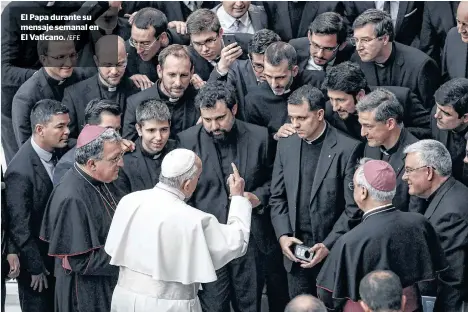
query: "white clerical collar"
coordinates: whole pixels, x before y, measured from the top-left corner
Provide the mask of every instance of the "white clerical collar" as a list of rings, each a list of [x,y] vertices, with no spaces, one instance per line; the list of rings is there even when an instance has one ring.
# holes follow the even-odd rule
[[[157,188],[172,194],[179,198],[180,200],[184,201],[185,199],[185,195],[179,190],[175,188],[169,186],[160,182],[158,182],[155,187],[156,188]]]
[[[99,75],[99,81],[101,82],[102,86],[106,88],[109,92],[115,92],[117,90],[117,86],[113,86],[109,84],[102,78],[100,74]]]
[[[325,125],[324,128],[320,134],[314,139],[312,140],[308,140],[304,139],[304,140],[307,144],[311,144],[318,139],[322,137],[322,136],[325,132],[327,128],[327,124],[325,121]]]
[[[53,154],[52,153],[47,151],[42,148],[35,142],[34,137],[31,137],[31,144],[35,152],[36,152],[40,159],[44,160],[46,162],[50,162],[52,158]]]
[[[376,214],[394,209],[393,204],[391,203],[389,204],[388,204],[376,207],[371,209],[367,211],[363,214],[362,219],[363,221],[369,217],[370,216]]]
[[[234,26],[234,25],[237,19],[241,22],[243,26],[248,28],[249,27],[251,22],[249,16],[248,11],[241,17],[239,18],[235,18],[230,15],[225,11],[223,6],[221,5],[217,12],[219,20],[224,24],[223,28],[223,30],[225,26],[228,29]]]

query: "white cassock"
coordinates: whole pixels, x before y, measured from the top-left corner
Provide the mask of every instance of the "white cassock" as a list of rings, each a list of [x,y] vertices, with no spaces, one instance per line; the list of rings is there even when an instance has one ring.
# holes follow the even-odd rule
[[[197,295],[200,283],[207,283],[215,281],[217,277],[215,272],[232,260],[245,254],[249,241],[252,206],[246,198],[239,196],[232,197],[227,224],[220,224],[214,216],[187,205],[183,200],[183,194],[175,189],[159,183],[154,188],[129,194],[121,200],[115,212],[104,250],[111,256],[110,264],[120,267],[119,280],[113,294],[111,312],[137,312],[202,312]]]

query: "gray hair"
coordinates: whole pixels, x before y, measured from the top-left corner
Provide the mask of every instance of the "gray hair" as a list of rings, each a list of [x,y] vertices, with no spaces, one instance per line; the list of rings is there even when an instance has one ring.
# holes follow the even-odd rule
[[[285,309],[285,312],[326,312],[327,310],[325,306],[322,301],[315,297],[311,295],[307,295],[303,294],[297,296],[288,303]]]
[[[356,108],[358,113],[362,112],[375,111],[375,121],[385,123],[388,119],[393,118],[396,120],[397,124],[402,125],[404,113],[404,109],[403,107],[393,93],[388,90],[382,88],[378,88],[365,96],[357,103]]]
[[[438,141],[429,139],[419,141],[408,146],[404,150],[404,154],[416,153],[419,157],[420,166],[426,166],[431,167],[442,177],[447,177],[451,175],[452,171],[452,160],[449,152],[445,146]]]
[[[159,122],[163,122],[166,121],[171,122],[171,115],[170,111],[168,107],[164,102],[160,100],[153,99],[149,100],[143,102],[139,104],[136,110],[136,119],[137,123],[141,126],[145,121],[151,120],[155,120]]]
[[[359,165],[356,171],[356,183],[361,186],[365,188],[368,192],[370,197],[379,202],[385,202],[392,201],[396,193],[396,187],[391,191],[387,192],[378,190],[371,186],[365,177],[363,167],[364,164],[373,159],[367,158],[363,158],[359,160]]]
[[[394,39],[394,28],[391,16],[387,13],[381,10],[375,9],[368,9],[356,18],[353,24],[353,30],[364,27],[368,24],[374,24],[374,33],[377,38],[387,35],[389,36],[389,40],[391,43]]]
[[[82,165],[86,164],[88,160],[102,160],[104,155],[103,156],[104,150],[104,142],[115,143],[120,143],[122,139],[120,135],[112,128],[108,128],[97,138],[89,143],[76,149],[75,154],[75,160],[78,164]]]
[[[173,188],[180,189],[182,185],[185,181],[193,179],[197,174],[198,172],[198,168],[195,162],[194,163],[190,169],[186,172],[178,176],[169,178],[165,177],[161,171],[159,178],[159,182],[164,184]]]

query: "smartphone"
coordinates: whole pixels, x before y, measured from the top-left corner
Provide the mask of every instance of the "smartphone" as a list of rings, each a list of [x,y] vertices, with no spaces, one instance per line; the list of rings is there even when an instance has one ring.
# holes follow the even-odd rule
[[[223,35],[223,39],[224,45],[225,47],[233,43],[236,43],[236,40],[235,35],[231,34],[225,34]]]
[[[304,261],[310,262],[312,259],[314,255],[314,253],[309,252],[310,247],[309,247],[302,245],[295,245],[295,248],[294,253],[296,257],[297,258]]]

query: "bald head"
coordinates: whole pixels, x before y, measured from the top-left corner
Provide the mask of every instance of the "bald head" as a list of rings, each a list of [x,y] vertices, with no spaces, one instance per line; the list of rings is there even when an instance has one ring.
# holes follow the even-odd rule
[[[464,1],[460,1],[460,3],[457,10],[457,28],[463,42],[468,43],[468,2]]]
[[[126,58],[125,42],[120,36],[114,35],[107,35],[102,37],[95,43],[95,55],[99,60],[108,58],[115,59],[122,57]]]
[[[327,312],[325,305],[317,298],[310,295],[299,295],[289,302],[286,307],[285,312]]]
[[[365,311],[371,311],[375,312],[386,311],[399,311],[404,310],[405,300],[401,283],[399,277],[394,273],[390,271],[378,270],[369,273],[360,281],[359,292],[362,302],[361,304]]]
[[[102,80],[110,86],[117,86],[120,82],[125,73],[127,62],[127,53],[126,53],[124,40],[120,37],[116,35],[107,35],[100,38],[95,45],[95,54],[94,59],[99,70],[99,74]]]

